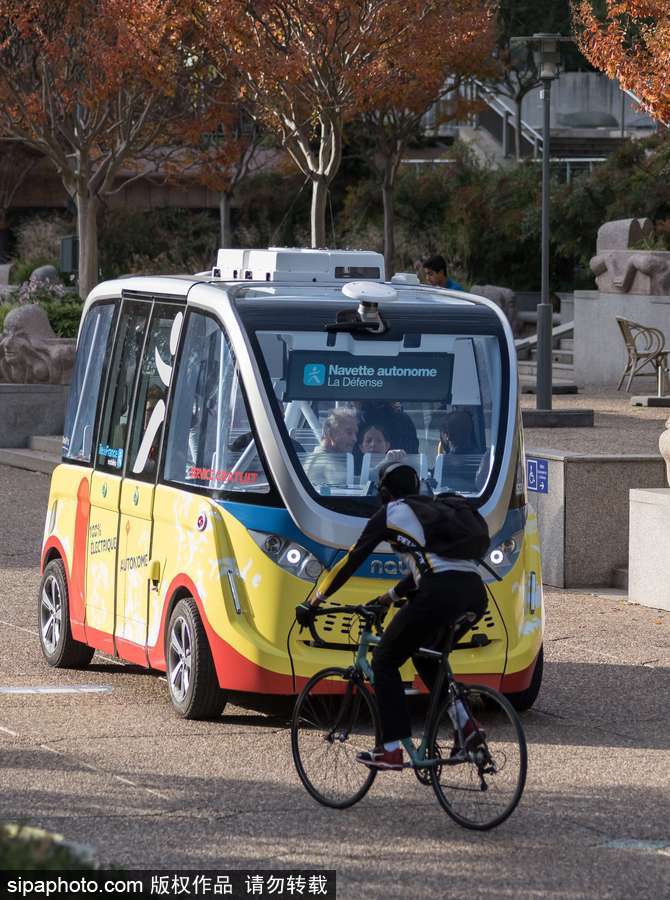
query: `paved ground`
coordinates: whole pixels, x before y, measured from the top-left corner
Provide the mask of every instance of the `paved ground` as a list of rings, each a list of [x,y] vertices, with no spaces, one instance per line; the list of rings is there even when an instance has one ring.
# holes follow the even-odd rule
[[[631,394],[609,390],[581,389],[578,395],[553,396],[553,408],[558,409],[590,408],[595,412],[594,428],[524,428],[526,449],[545,449],[602,454],[658,454],[658,440],[670,415],[670,408],[631,407]],[[637,378],[634,393],[642,395],[655,393],[653,378]],[[535,395],[521,395],[521,408],[535,408]]]
[[[93,847],[101,863],[131,867],[234,868],[335,867],[340,898],[434,897],[659,898],[667,895],[670,882],[670,614],[627,604],[623,595],[547,591],[546,679],[536,709],[524,716],[531,760],[523,803],[509,821],[493,833],[481,835],[462,830],[443,814],[429,788],[420,787],[410,772],[383,774],[363,802],[347,812],[330,811],[313,803],[300,784],[291,765],[286,703],[260,704],[239,696],[218,722],[188,723],[173,717],[162,678],[97,655],[85,672],[52,671],[41,659],[35,625],[38,553],[49,477],[0,467],[0,598],[0,687],[87,685],[111,687],[105,694],[0,694],[0,820],[26,820]]]

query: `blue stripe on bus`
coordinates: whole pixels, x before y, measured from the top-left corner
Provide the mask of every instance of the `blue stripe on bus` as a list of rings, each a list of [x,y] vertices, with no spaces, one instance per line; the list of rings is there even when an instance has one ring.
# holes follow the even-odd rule
[[[313,554],[328,569],[343,556],[345,551],[324,546],[306,536],[297,527],[286,509],[226,501],[219,501],[220,505],[247,528],[261,532],[275,534],[296,542]],[[370,577],[397,580],[405,575],[407,570],[396,554],[371,554],[361,565],[355,573],[356,577]],[[490,549],[494,548],[512,535],[524,529],[527,516],[526,508],[509,510],[502,527],[498,533],[492,537]],[[484,572],[483,576],[485,581],[493,581],[492,577]],[[519,546],[513,555],[515,562],[520,550]]]
[[[342,550],[321,545],[308,537],[298,529],[288,512],[285,508],[264,506],[226,501],[219,501],[221,506],[247,528],[270,534],[275,534],[296,542],[313,554],[325,567],[329,567],[343,554]]]

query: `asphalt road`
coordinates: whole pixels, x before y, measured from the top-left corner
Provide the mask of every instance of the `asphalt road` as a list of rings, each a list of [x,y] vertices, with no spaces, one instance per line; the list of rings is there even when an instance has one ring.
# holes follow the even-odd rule
[[[100,863],[135,868],[335,868],[340,898],[452,897],[659,898],[670,895],[670,614],[628,604],[622,596],[546,590],[547,625],[545,683],[535,709],[523,717],[529,743],[529,774],[523,801],[511,818],[494,832],[482,834],[463,831],[442,812],[430,788],[421,787],[410,772],[380,774],[369,795],[353,809],[339,813],[321,807],[308,797],[292,767],[287,719],[290,704],[237,697],[218,722],[188,723],[173,716],[163,678],[98,655],[84,672],[54,671],[43,662],[35,629],[39,552],[49,477],[0,466],[0,688],[86,685],[110,688],[106,693],[0,693],[0,820],[30,822],[92,847]]]

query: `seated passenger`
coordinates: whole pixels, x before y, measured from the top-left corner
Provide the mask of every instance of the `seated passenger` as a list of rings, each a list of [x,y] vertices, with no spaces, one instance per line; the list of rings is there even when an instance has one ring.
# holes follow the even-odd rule
[[[361,431],[367,423],[376,423],[382,425],[386,436],[391,445],[390,449],[400,449],[409,454],[415,454],[419,452],[419,443],[415,425],[409,415],[403,411],[401,404],[397,402],[372,400],[359,402],[355,405],[360,409]]]
[[[472,419],[468,411],[454,411],[446,416],[440,428],[440,441],[438,445],[437,453],[460,454],[470,454],[478,452]]]
[[[346,454],[352,452],[356,443],[358,428],[358,419],[354,409],[342,407],[331,410],[324,423],[320,445],[304,460],[303,467],[312,484],[344,484],[346,480]]]
[[[384,454],[391,449],[391,443],[388,437],[384,426],[380,423],[370,421],[362,423],[360,429],[359,447],[362,453]]]
[[[363,457],[368,453],[374,458],[374,464],[365,476],[367,481],[376,482],[378,477],[378,470],[382,462],[397,461],[403,461],[407,455],[403,449],[391,449],[391,442],[384,424],[373,421],[363,422],[359,429],[359,441],[358,448],[360,452],[356,460],[356,470],[358,475],[362,468]]]

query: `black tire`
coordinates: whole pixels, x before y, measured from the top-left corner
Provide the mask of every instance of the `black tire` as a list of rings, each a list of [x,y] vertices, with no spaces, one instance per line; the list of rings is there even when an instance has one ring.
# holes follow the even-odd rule
[[[95,653],[94,648],[73,639],[71,630],[69,608],[69,598],[63,562],[59,559],[54,559],[46,565],[41,581],[38,596],[38,627],[42,651],[47,662],[52,667],[77,669],[87,667]]]
[[[449,702],[443,704],[431,728],[428,747],[437,746],[444,761],[441,765],[430,770],[434,789],[440,803],[450,817],[464,827],[474,830],[488,830],[502,823],[515,809],[523,793],[527,769],[527,751],[525,738],[519,718],[508,700],[496,691],[484,686],[461,686],[463,701],[470,714],[479,724],[484,740],[472,750],[458,753],[456,764],[449,763],[454,742],[454,729],[448,712]]]
[[[166,671],[170,698],[175,710],[180,717],[195,720],[215,718],[221,715],[227,698],[219,685],[206,633],[193,598],[187,597],[177,603],[170,617],[166,637]]]
[[[339,668],[328,668],[314,675],[305,685],[295,705],[291,725],[291,740],[294,763],[302,783],[313,798],[325,806],[342,809],[352,806],[365,796],[375,779],[377,772],[356,761],[356,753],[381,744],[381,726],[376,702],[366,686],[353,680],[347,670]],[[343,681],[346,685],[344,693],[334,693]]]
[[[514,693],[507,693],[504,695],[510,702],[517,711],[525,711],[531,708],[534,704],[539,694],[543,677],[543,646],[541,646],[531,681],[530,685],[526,690]]]

